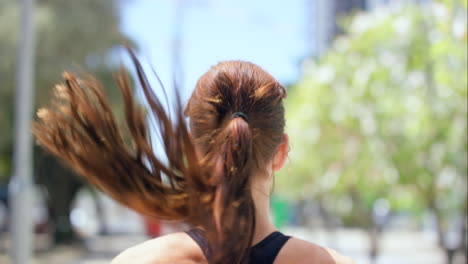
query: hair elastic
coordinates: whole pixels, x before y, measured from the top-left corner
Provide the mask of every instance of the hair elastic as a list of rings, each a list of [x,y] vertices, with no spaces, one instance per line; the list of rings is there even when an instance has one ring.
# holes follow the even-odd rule
[[[247,115],[241,112],[236,112],[231,115],[231,119],[233,119],[237,117],[241,117],[242,118],[247,122],[249,121]]]

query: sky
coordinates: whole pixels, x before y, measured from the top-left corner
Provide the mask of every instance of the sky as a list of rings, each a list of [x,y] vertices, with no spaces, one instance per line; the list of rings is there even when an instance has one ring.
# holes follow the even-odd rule
[[[293,82],[299,77],[301,60],[310,52],[310,46],[307,42],[306,9],[306,0],[196,0],[133,0],[122,3],[122,31],[137,43],[139,56],[145,63],[146,71],[151,73],[151,66],[155,69],[166,87],[172,87],[173,80],[172,67],[172,60],[175,36],[179,35],[181,64],[183,71],[183,86],[182,95],[185,101],[192,91],[197,79],[213,65],[224,60],[246,60],[256,63],[276,77],[281,83],[286,84]],[[183,3],[183,8],[177,8],[177,3]],[[152,83],[156,79],[149,78]],[[181,15],[176,16],[176,12]]]

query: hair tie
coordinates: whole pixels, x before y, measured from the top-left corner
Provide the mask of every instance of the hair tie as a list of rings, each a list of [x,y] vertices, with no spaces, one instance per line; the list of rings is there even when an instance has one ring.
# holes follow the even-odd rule
[[[247,115],[243,114],[245,113],[240,112],[236,112],[231,115],[231,119],[233,119],[237,117],[241,117],[242,118],[247,122],[249,121]]]

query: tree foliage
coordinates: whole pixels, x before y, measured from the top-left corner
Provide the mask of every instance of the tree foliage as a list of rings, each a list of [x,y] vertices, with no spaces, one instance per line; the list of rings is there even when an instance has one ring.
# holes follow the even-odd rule
[[[53,85],[61,81],[61,73],[65,70],[76,72],[92,72],[103,83],[112,106],[121,106],[120,94],[113,81],[112,72],[118,66],[113,59],[117,45],[126,40],[120,31],[118,2],[113,0],[87,0],[73,1],[51,0],[37,0],[34,11],[34,25],[36,38],[35,49],[35,78],[34,82],[35,108],[45,104],[49,99]],[[13,119],[14,115],[13,111],[16,82],[16,69],[19,28],[20,1],[12,0],[0,0],[0,87],[0,126],[1,130],[0,145],[0,182],[8,180],[11,174],[12,154],[14,135]],[[59,162],[36,147],[35,152],[35,168],[33,172],[37,183],[44,187],[52,232],[57,243],[66,242],[74,240],[74,233],[71,227],[69,215],[75,195],[84,183],[70,171],[62,167]]]
[[[370,13],[359,13],[352,17],[342,20],[345,34],[337,38],[329,51],[319,59],[306,62],[304,66],[304,76],[298,83],[290,88],[287,104],[287,129],[291,139],[290,164],[277,179],[277,188],[279,192],[292,198],[324,200],[329,208],[354,225],[368,225],[373,212],[388,201],[391,208],[421,211],[428,207],[436,207],[450,216],[466,207],[467,143],[467,34],[466,3],[462,1],[440,1],[420,6],[408,6],[378,10]]]
[[[88,71],[98,72],[103,79],[108,80],[111,75],[109,68],[109,54],[115,46],[124,40],[119,28],[119,12],[116,1],[110,0],[97,1],[91,0],[77,1],[41,0],[36,2],[34,21],[36,34],[35,57],[35,102],[36,106],[44,104],[49,98],[51,87],[60,80],[61,72],[65,70],[82,70],[84,66]],[[0,78],[1,82],[0,95],[0,125],[2,132],[0,139],[0,180],[8,178],[11,172],[11,155],[13,139],[13,108],[16,83],[16,73],[17,51],[19,36],[19,21],[20,1],[10,0],[0,0]],[[118,93],[116,89],[109,89],[111,96],[115,97]]]

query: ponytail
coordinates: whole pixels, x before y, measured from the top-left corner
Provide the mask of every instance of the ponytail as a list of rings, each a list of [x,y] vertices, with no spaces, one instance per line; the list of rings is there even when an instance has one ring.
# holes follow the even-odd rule
[[[250,246],[252,242],[255,226],[255,208],[250,190],[251,168],[251,160],[248,158],[252,156],[252,134],[247,121],[241,118],[235,118],[227,121],[228,124],[215,140],[220,143],[214,145],[219,147],[217,153],[218,161],[223,172],[219,174],[220,178],[217,184],[213,205],[213,213],[216,230],[219,235],[219,241],[214,244],[225,250],[214,250],[214,252],[221,252],[214,259],[214,263],[222,263],[222,260],[236,256],[233,263],[245,263],[248,259]]]
[[[170,120],[161,103],[152,90],[139,62],[133,52],[129,50],[135,66],[140,84],[153,114],[159,122],[159,128],[168,160],[167,165],[154,154],[147,128],[145,111],[136,103],[126,73],[122,70],[114,77],[124,99],[125,117],[125,127],[119,127],[100,83],[90,75],[85,79],[80,79],[67,72],[63,73],[64,83],[56,86],[50,107],[39,109],[38,114],[39,119],[33,124],[33,132],[36,137],[38,144],[59,158],[67,165],[83,176],[92,184],[126,206],[130,207],[143,214],[163,219],[182,220],[188,216],[186,181],[183,174],[189,171],[193,174],[199,171],[194,148],[190,141],[188,131],[183,117],[180,102],[176,107],[177,116],[174,124]]]

